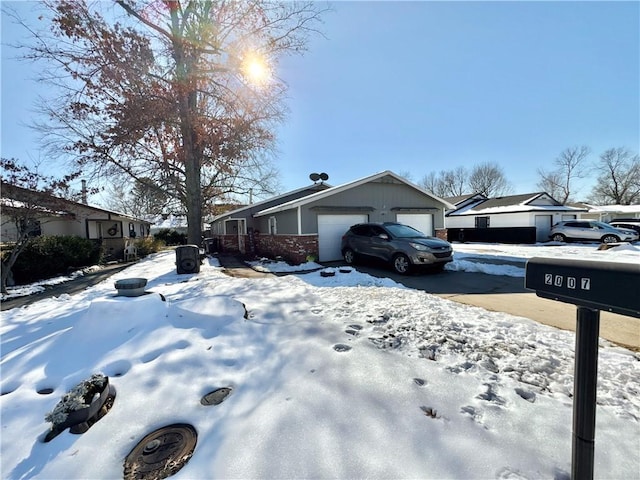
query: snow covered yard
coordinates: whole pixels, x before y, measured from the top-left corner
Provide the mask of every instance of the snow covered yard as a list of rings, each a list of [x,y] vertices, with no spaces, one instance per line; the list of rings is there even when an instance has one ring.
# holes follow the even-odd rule
[[[323,278],[319,272],[262,279],[230,278],[211,259],[196,275],[176,275],[173,252],[164,252],[139,262],[105,282],[76,295],[43,300],[29,306],[2,312],[1,341],[2,478],[121,478],[125,456],[150,431],[176,422],[194,425],[199,437],[192,459],[172,478],[424,478],[569,479],[571,457],[572,421],[573,334],[505,314],[462,305],[354,271]],[[640,354],[606,344],[600,349],[595,461],[595,478],[640,478]],[[66,392],[95,373],[105,373],[118,392],[111,412],[81,436],[64,432],[47,444],[41,442],[50,425],[43,420]],[[115,297],[114,280],[131,277],[147,277],[150,294],[137,298]],[[640,261],[636,246],[609,255],[576,245],[578,257]],[[200,397],[220,386],[233,389],[220,406],[202,406]],[[524,252],[506,247],[498,255],[526,258]],[[465,252],[456,245],[457,257],[481,255],[477,251]],[[50,395],[37,393],[52,388]]]

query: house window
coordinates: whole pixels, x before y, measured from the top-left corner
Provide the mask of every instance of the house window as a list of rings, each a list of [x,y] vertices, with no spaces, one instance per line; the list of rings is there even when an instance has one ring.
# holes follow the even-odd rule
[[[276,217],[269,217],[269,232],[272,236],[273,235],[277,234],[277,221]]]
[[[475,220],[475,228],[489,228],[490,221],[489,218],[491,218],[487,216],[485,217],[476,217]]]
[[[27,219],[21,218],[19,227],[21,234],[26,234],[27,237],[32,237],[41,236],[42,234],[41,228],[41,224],[39,220]]]

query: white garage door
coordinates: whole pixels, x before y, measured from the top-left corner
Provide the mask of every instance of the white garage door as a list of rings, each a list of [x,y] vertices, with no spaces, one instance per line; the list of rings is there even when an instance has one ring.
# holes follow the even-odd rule
[[[319,251],[318,253],[320,261],[331,261],[340,260],[342,256],[340,249],[342,236],[353,224],[368,222],[368,214],[356,214],[330,215],[326,215],[318,215],[318,241]]]
[[[422,232],[428,236],[434,236],[433,225],[433,214],[397,214],[396,218],[398,223],[402,223],[410,226]]]

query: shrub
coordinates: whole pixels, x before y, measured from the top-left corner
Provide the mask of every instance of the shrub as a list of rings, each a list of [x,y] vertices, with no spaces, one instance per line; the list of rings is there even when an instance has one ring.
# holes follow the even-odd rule
[[[156,252],[160,251],[165,245],[164,241],[156,238],[150,237],[143,237],[145,238],[140,238],[135,241],[135,245],[137,249],[138,256],[143,257]]]
[[[175,230],[169,229],[163,229],[154,235],[155,238],[162,241],[167,245],[187,245],[187,235],[183,233],[180,233]]]
[[[25,249],[17,259],[12,269],[15,281],[18,285],[28,283],[62,274],[66,274],[68,270],[98,264],[101,259],[101,250],[98,242],[74,236],[40,236],[30,240]]]

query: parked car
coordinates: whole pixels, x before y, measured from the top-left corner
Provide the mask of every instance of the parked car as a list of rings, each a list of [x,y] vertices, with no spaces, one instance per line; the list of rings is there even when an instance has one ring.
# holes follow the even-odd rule
[[[640,235],[640,218],[623,218],[619,219],[615,219],[609,222],[610,225],[617,229],[634,230]]]
[[[341,250],[346,263],[353,264],[358,258],[372,257],[391,263],[395,271],[401,274],[407,274],[415,267],[430,267],[437,270],[442,270],[445,264],[453,260],[453,250],[450,243],[444,240],[427,236],[421,232],[407,225],[389,222],[387,223],[365,223],[352,226],[342,237]]]
[[[633,230],[615,228],[608,224],[597,221],[573,220],[560,222],[552,226],[550,234],[550,239],[554,241],[563,242],[572,240],[593,241],[598,241],[604,243],[611,243],[623,241],[630,242],[638,240],[639,234]]]

